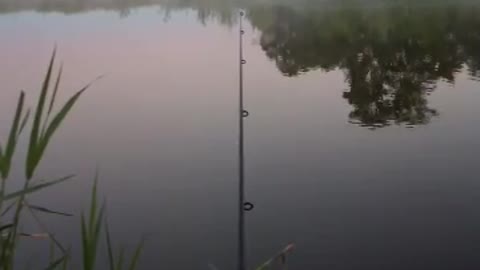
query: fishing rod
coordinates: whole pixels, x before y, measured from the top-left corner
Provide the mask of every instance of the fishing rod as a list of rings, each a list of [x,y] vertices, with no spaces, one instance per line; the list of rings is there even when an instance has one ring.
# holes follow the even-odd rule
[[[238,266],[237,270],[247,270],[246,249],[245,217],[245,213],[254,209],[254,204],[245,200],[245,154],[244,131],[244,120],[249,116],[249,112],[244,107],[244,65],[248,62],[244,59],[243,50],[243,37],[245,33],[243,26],[243,18],[246,14],[242,9],[239,12],[239,89],[239,94],[238,98],[239,102],[238,107],[238,128],[239,132],[238,143],[238,177],[239,187],[238,224]],[[270,265],[279,259],[282,266],[286,267],[286,256],[293,251],[295,247],[294,243],[289,243],[281,252],[267,261],[263,266]]]
[[[239,127],[238,158],[238,177],[239,185],[238,226],[238,270],[246,270],[246,258],[245,254],[246,248],[245,241],[245,212],[250,211],[254,208],[253,204],[245,201],[245,158],[244,135],[244,119],[249,116],[249,112],[244,109],[244,89],[243,66],[247,63],[243,56],[243,37],[244,33],[243,26],[243,18],[245,13],[242,9],[239,13],[239,100],[238,123]]]

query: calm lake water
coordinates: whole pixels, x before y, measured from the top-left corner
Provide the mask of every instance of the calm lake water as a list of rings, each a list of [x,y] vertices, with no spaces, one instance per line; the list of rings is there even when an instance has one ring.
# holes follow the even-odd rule
[[[208,269],[210,264],[222,269],[235,269],[236,257],[237,150],[238,8],[246,10],[245,43],[245,102],[251,116],[246,120],[247,199],[255,204],[255,210],[247,214],[248,262],[252,269],[292,241],[298,246],[289,261],[289,269],[403,269],[478,269],[480,265],[480,187],[478,154],[480,150],[480,2],[417,1],[298,1],[294,4],[267,1],[93,0],[0,0],[0,136],[4,140],[19,90],[25,89],[31,104],[37,96],[54,43],[65,68],[61,97],[66,98],[96,76],[106,74],[81,100],[52,143],[39,172],[39,177],[53,177],[76,173],[77,179],[37,195],[31,200],[45,206],[78,214],[73,218],[47,218],[46,223],[62,240],[78,250],[80,210],[85,207],[96,167],[100,172],[100,187],[107,200],[109,220],[116,243],[132,247],[143,232],[148,238],[141,269]],[[42,260],[47,244],[36,241],[25,242],[21,262]],[[21,179],[20,164],[13,175]],[[32,221],[25,226],[38,231]]]

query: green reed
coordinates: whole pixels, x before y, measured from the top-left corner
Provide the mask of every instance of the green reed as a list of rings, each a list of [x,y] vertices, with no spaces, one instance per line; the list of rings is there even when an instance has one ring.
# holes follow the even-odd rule
[[[28,149],[24,166],[25,178],[22,189],[7,193],[7,184],[9,180],[12,162],[19,139],[30,120],[30,110],[25,108],[26,93],[21,91],[17,103],[16,109],[5,148],[0,144],[0,270],[15,270],[15,258],[19,243],[23,237],[39,238],[51,241],[50,258],[50,263],[42,269],[48,270],[69,269],[70,253],[46,228],[36,214],[36,212],[66,216],[71,216],[65,213],[48,209],[44,207],[33,205],[28,202],[28,195],[72,179],[73,175],[64,176],[58,179],[39,181],[34,181],[36,169],[40,163],[51,140],[83,93],[90,87],[95,80],[80,89],[63,104],[55,114],[54,109],[57,103],[56,98],[59,91],[63,68],[59,68],[56,78],[53,78],[53,69],[56,57],[56,51],[54,49],[41,88],[34,113],[30,131]],[[124,252],[122,251],[114,267],[112,263],[114,259],[113,249],[109,232],[104,215],[104,207],[97,204],[97,185],[98,177],[95,177],[91,198],[89,213],[87,219],[83,213],[81,219],[81,229],[83,270],[94,270],[96,258],[98,251],[97,247],[102,236],[102,231],[106,232],[106,238],[111,267],[111,269],[123,269],[123,262]],[[28,212],[45,232],[39,234],[31,234],[21,231],[22,216]],[[143,240],[135,251],[128,269],[135,270],[142,248]],[[60,250],[60,255],[55,256],[55,250]]]

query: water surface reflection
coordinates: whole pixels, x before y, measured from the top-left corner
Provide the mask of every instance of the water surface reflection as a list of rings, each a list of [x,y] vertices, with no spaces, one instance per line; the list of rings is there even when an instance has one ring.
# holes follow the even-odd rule
[[[48,206],[61,205],[63,210],[79,212],[95,166],[100,165],[103,189],[108,197],[113,230],[120,242],[135,243],[139,232],[147,232],[151,238],[144,254],[144,270],[159,265],[173,270],[204,269],[211,263],[222,269],[233,269],[235,261],[236,172],[237,10],[242,7],[247,13],[250,24],[246,29],[246,103],[251,115],[246,124],[248,197],[257,207],[248,216],[249,260],[252,264],[261,262],[293,239],[299,246],[292,258],[290,269],[476,269],[479,264],[477,244],[480,240],[478,161],[480,98],[478,79],[480,64],[480,10],[476,4],[443,1],[427,4],[394,5],[374,0],[365,5],[333,4],[339,1],[298,1],[294,3],[265,1],[91,0],[0,0],[0,57],[6,64],[0,66],[1,91],[0,121],[10,121],[8,102],[16,97],[18,89],[25,89],[34,97],[53,43],[58,42],[60,55],[66,65],[64,86],[66,95],[97,75],[107,73],[107,77],[85,96],[53,144],[41,171],[47,176],[77,172],[80,179],[36,199]],[[73,244],[76,220],[51,221],[61,239]],[[56,192],[70,196],[59,198]],[[359,125],[376,130],[372,133]]]
[[[321,69],[326,71],[338,69],[343,71],[349,87],[342,95],[353,108],[349,116],[356,123],[373,128],[403,123],[410,126],[429,123],[431,118],[438,115],[437,110],[428,106],[427,96],[435,89],[437,81],[444,80],[453,84],[457,74],[464,71],[473,77],[478,77],[480,70],[480,11],[479,7],[445,6],[413,9],[399,6],[373,9],[361,8],[342,8],[335,10],[300,10],[283,7],[252,9],[249,14],[253,24],[261,31],[261,45],[267,56],[275,62],[280,72],[287,76],[297,76],[315,69]]]

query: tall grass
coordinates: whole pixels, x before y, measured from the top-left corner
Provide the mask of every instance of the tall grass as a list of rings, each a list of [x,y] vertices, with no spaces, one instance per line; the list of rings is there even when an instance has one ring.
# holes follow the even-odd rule
[[[7,192],[7,185],[10,180],[10,173],[12,166],[12,162],[19,139],[30,120],[30,109],[25,108],[26,95],[22,90],[18,99],[15,113],[11,125],[5,148],[0,141],[0,270],[15,270],[15,260],[19,242],[25,237],[46,239],[51,241],[50,263],[40,269],[54,270],[59,269],[69,269],[70,253],[46,228],[36,214],[36,211],[54,215],[71,216],[68,214],[35,205],[28,204],[28,196],[50,187],[72,179],[73,175],[64,176],[58,179],[37,182],[33,181],[37,169],[51,140],[81,96],[92,84],[95,80],[80,89],[64,103],[55,114],[54,110],[61,81],[63,68],[59,68],[56,79],[53,75],[56,56],[56,49],[52,54],[40,92],[34,112],[28,139],[29,143],[24,166],[25,178],[21,189]],[[91,195],[90,209],[86,218],[82,213],[81,220],[81,229],[83,270],[94,270],[99,242],[102,237],[102,232],[106,231],[106,240],[110,261],[110,269],[124,269],[123,252],[115,265],[111,263],[114,259],[112,243],[104,215],[104,206],[99,206],[97,202],[97,178],[96,176]],[[45,232],[38,234],[33,234],[21,231],[22,216],[29,213]],[[142,245],[140,245],[133,254],[129,269],[133,270],[137,265]],[[59,255],[55,256],[56,250],[60,251]]]

